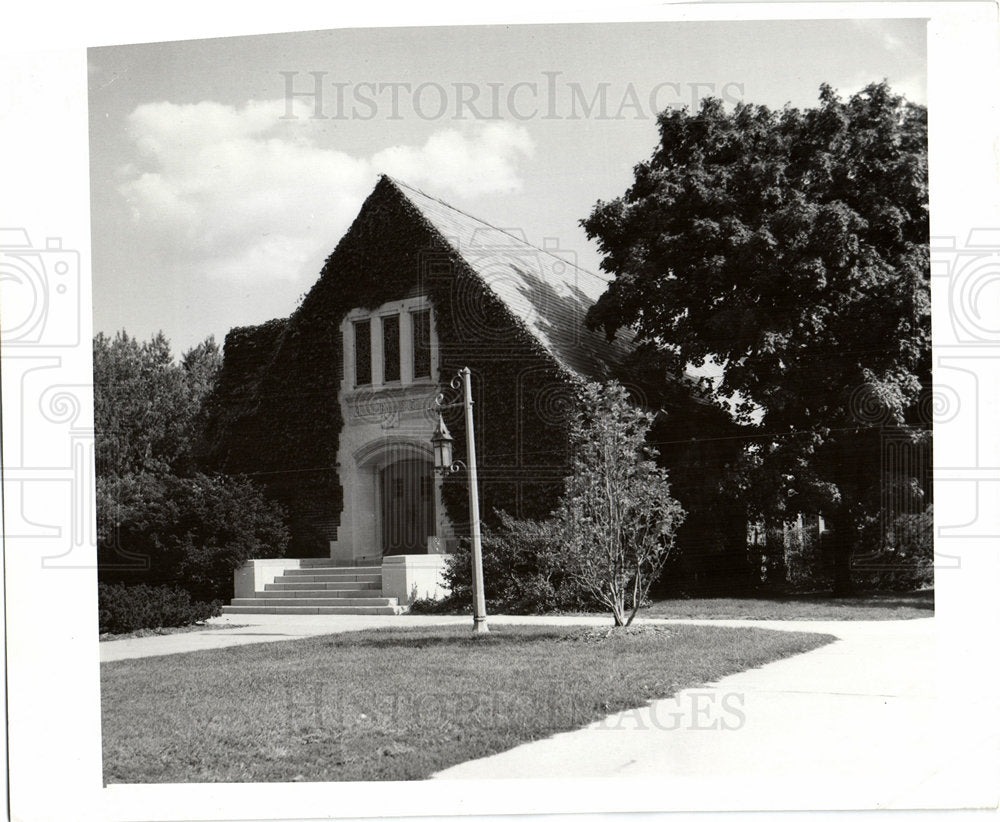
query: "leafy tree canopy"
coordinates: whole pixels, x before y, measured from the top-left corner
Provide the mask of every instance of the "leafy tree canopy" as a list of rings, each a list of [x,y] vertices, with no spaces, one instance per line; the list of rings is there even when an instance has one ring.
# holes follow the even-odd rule
[[[850,394],[859,387],[891,419],[902,423],[928,372],[930,330],[926,134],[926,110],[893,94],[885,83],[871,86],[844,102],[824,84],[817,109],[776,111],[742,102],[729,114],[718,100],[707,100],[697,114],[672,110],[659,116],[660,144],[651,159],[635,167],[635,183],[622,198],[598,204],[583,225],[605,256],[602,267],[616,278],[591,313],[590,322],[611,335],[623,325],[634,325],[641,337],[673,348],[681,362],[701,365],[708,357],[725,366],[718,394],[745,400],[740,408],[745,421],[758,409],[768,427],[776,430],[821,421],[833,426],[852,423]]]
[[[121,475],[142,471],[170,470],[189,474],[193,469],[197,450],[198,426],[203,404],[215,384],[222,360],[221,350],[212,337],[185,353],[178,364],[174,361],[168,340],[160,332],[144,343],[122,331],[111,338],[99,333],[93,341],[96,447],[97,474],[101,476]]]
[[[149,583],[179,585],[200,601],[226,597],[232,589],[232,571],[249,557],[282,556],[289,539],[282,509],[246,478],[207,474],[200,472],[208,408],[221,366],[222,354],[211,336],[175,361],[166,338],[161,333],[142,343],[121,331],[112,339],[100,333],[93,341],[99,576],[103,582]]]
[[[676,368],[714,362],[723,372],[714,387],[716,398],[733,403],[740,419],[760,431],[753,457],[770,476],[770,504],[798,493],[798,506],[840,511],[858,520],[858,506],[878,489],[878,441],[861,441],[881,425],[906,427],[919,422],[920,400],[930,388],[930,323],[926,130],[926,109],[894,94],[885,82],[871,85],[845,101],[824,84],[817,108],[772,110],[743,102],[728,113],[719,100],[706,100],[698,112],[666,111],[658,117],[660,141],[652,157],[634,168],[634,182],[622,198],[598,203],[583,225],[604,256],[602,267],[615,278],[591,312],[588,321],[611,336],[622,326],[635,327],[639,339],[656,345],[673,355]]]

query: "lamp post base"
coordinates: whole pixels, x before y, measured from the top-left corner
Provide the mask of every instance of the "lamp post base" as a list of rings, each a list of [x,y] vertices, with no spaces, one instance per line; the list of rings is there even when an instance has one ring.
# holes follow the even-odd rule
[[[489,629],[485,616],[474,616],[473,632],[476,634],[489,634]]]

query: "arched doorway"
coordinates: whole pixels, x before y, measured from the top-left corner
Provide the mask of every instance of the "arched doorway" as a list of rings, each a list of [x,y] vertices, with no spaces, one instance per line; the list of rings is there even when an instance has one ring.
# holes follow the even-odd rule
[[[435,498],[435,486],[432,463],[428,459],[408,457],[387,463],[379,472],[382,548],[383,555],[409,554],[421,554],[427,552],[428,537],[436,535]]]

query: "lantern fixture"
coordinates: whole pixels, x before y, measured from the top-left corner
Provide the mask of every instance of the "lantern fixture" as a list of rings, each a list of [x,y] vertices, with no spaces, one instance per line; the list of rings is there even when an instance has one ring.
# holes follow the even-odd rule
[[[444,473],[451,471],[453,464],[453,439],[442,417],[439,413],[438,423],[431,438],[434,457],[434,464],[437,471]]]

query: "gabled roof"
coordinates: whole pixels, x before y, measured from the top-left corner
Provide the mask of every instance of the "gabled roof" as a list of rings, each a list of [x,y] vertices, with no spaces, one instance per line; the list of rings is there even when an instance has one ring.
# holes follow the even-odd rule
[[[585,324],[586,313],[608,286],[608,279],[575,266],[572,252],[540,249],[528,243],[520,232],[500,229],[398,180],[383,175],[429,224],[461,257],[469,267],[554,358],[560,365],[580,376],[591,379],[611,378],[628,351],[631,335],[623,331],[610,343],[602,333],[588,330]]]

